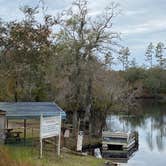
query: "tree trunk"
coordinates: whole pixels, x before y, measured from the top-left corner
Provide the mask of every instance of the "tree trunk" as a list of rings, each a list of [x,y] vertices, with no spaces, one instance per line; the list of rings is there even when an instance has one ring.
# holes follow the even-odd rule
[[[15,85],[14,97],[14,101],[17,102],[18,100],[17,85],[18,85],[17,81],[16,80]]]
[[[78,119],[77,110],[74,110],[73,113],[73,129],[75,135],[76,133],[77,125]]]
[[[87,88],[86,104],[86,106],[84,118],[84,125],[87,123],[85,122],[89,122],[89,126],[90,124],[91,118],[90,120],[91,114],[91,99],[92,93],[91,95],[92,91],[91,93],[92,89],[92,81],[91,76],[92,78],[91,73],[89,76]],[[91,128],[90,125],[89,128]],[[91,130],[88,131],[91,132]]]

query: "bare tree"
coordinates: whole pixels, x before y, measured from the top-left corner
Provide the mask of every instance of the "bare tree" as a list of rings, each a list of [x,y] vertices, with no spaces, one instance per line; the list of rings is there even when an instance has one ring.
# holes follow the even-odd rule
[[[73,69],[71,73],[71,79],[70,79],[73,83],[73,94],[72,99],[74,99],[75,110],[73,110],[73,125],[75,129],[77,125],[77,111],[82,109],[86,111],[85,115],[89,118],[91,114],[92,102],[92,89],[94,73],[95,71],[93,65],[94,57],[98,56],[103,57],[111,52],[115,51],[118,44],[117,39],[119,39],[119,33],[113,31],[112,28],[113,24],[113,20],[119,13],[118,4],[112,2],[110,6],[106,8],[102,14],[93,17],[89,15],[88,6],[88,2],[85,0],[77,0],[73,2],[73,6],[68,10],[59,15],[58,19],[59,27],[60,31],[59,31],[57,39],[59,40],[59,43],[63,43],[70,52],[70,57],[73,58],[73,63],[72,65]]]

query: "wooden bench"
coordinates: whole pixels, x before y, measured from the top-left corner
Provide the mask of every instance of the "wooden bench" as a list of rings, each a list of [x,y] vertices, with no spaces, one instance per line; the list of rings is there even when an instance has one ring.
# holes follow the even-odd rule
[[[15,140],[16,142],[20,142],[21,141],[21,137],[20,136],[22,132],[18,131],[13,131],[13,129],[5,129],[5,137],[6,135],[5,143],[9,143],[7,142]]]
[[[20,142],[21,141],[21,137],[20,136],[22,132],[18,131],[12,131],[11,133],[13,137],[14,139],[15,137],[16,142]]]

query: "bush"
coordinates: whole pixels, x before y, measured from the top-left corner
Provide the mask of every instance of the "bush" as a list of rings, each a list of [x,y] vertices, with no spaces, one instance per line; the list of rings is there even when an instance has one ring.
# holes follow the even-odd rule
[[[146,71],[146,78],[145,78],[143,83],[145,88],[149,90],[153,93],[165,93],[166,91],[166,71],[162,69],[158,68],[151,68],[153,69],[148,69],[150,70]]]

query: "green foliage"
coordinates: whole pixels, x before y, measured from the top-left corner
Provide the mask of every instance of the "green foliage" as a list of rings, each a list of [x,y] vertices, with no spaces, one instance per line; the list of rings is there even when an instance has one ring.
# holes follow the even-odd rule
[[[165,93],[166,91],[166,71],[159,68],[153,68],[151,69],[150,69],[146,72],[146,76],[143,82],[144,83],[144,87],[148,89],[150,92],[155,93]]]
[[[138,68],[134,67],[136,68],[130,68],[124,72],[122,74],[125,80],[129,82],[133,87],[137,87],[138,85],[137,83],[141,84],[142,88],[143,88],[149,92],[150,94],[165,93],[166,91],[166,70],[162,69],[157,67],[148,69]]]
[[[25,19],[19,22],[15,21],[7,23],[3,27],[7,33],[4,36],[2,31],[1,34],[2,38],[5,42],[1,44],[2,57],[1,66],[1,72],[6,79],[10,83],[7,83],[8,87],[9,93],[13,93],[13,97],[15,101],[22,100],[27,100],[31,101],[36,100],[37,96],[35,95],[42,96],[43,90],[42,92],[41,88],[45,86],[45,72],[47,63],[49,58],[51,54],[51,43],[49,39],[50,35],[50,28],[46,22],[42,25],[35,20],[35,16],[38,12],[38,8],[32,8],[25,6],[22,10],[25,16]],[[35,93],[32,92],[35,91]]]
[[[130,68],[124,72],[124,76],[125,80],[130,82],[131,83],[135,83],[136,81],[143,80],[145,77],[145,69],[141,68],[133,67],[135,68]]]
[[[152,76],[148,76],[144,81],[144,87],[149,90],[149,91],[153,93],[157,93],[159,90],[160,86],[160,82],[155,76],[151,75]]]

